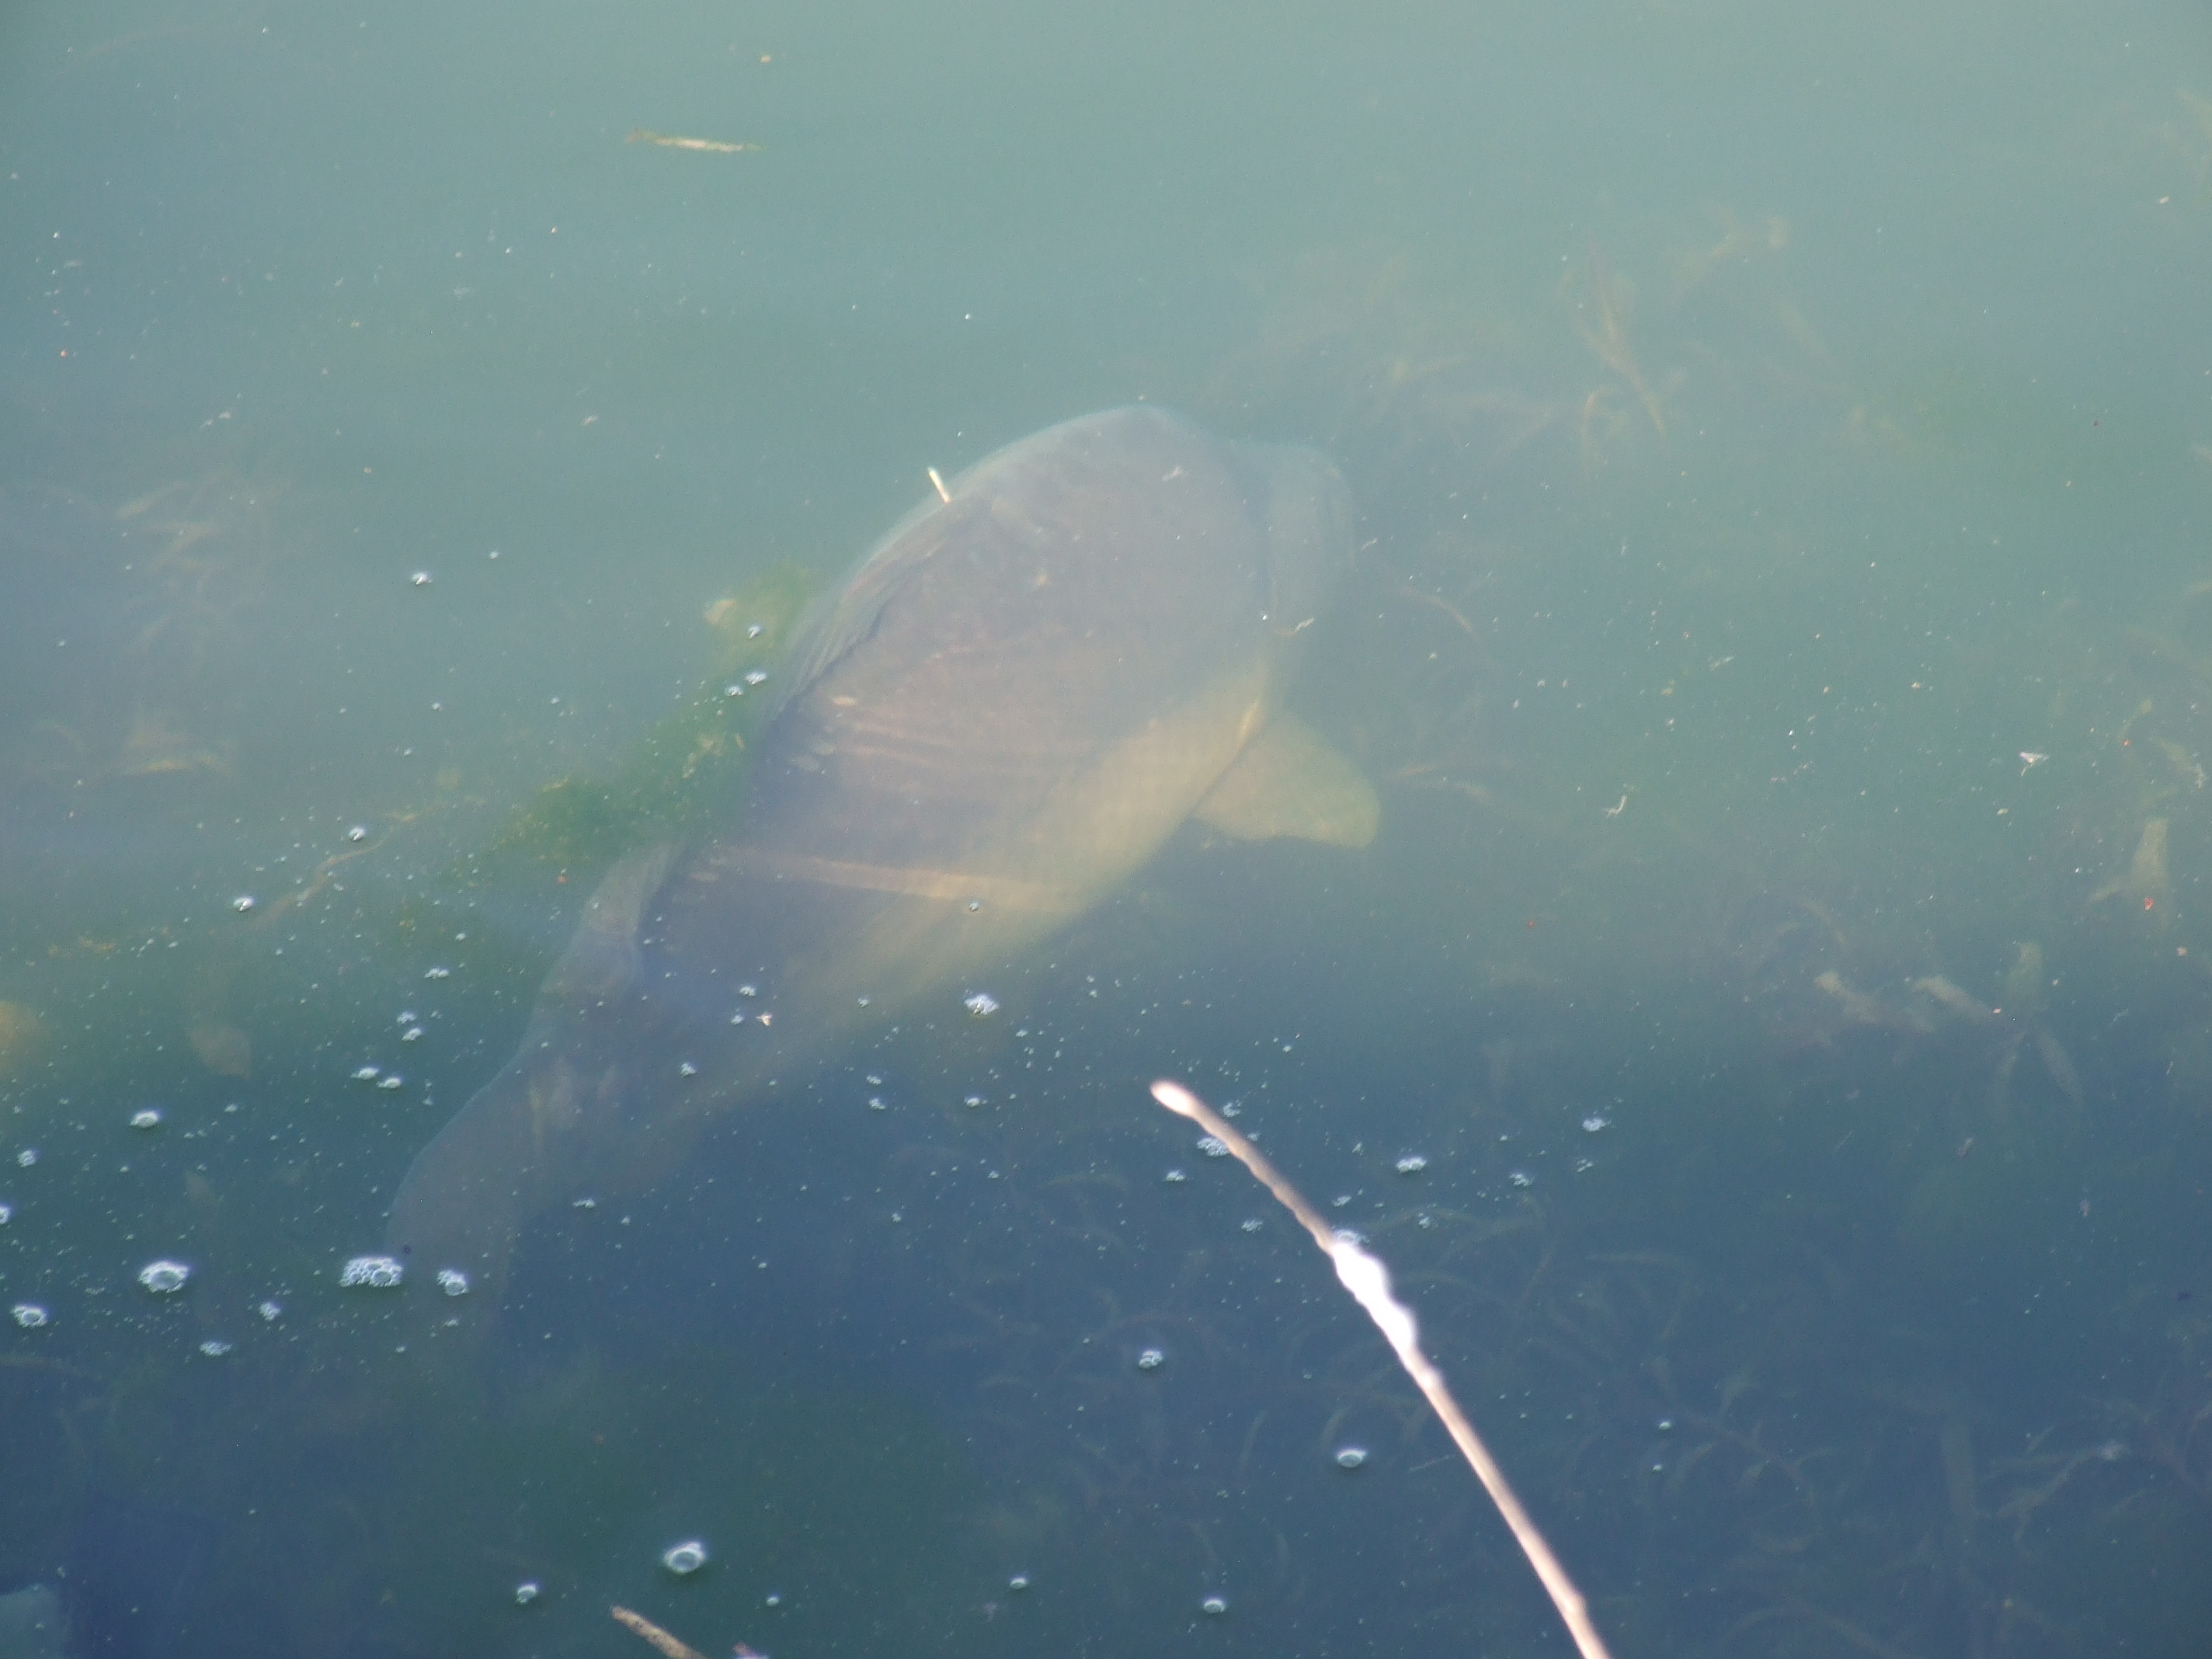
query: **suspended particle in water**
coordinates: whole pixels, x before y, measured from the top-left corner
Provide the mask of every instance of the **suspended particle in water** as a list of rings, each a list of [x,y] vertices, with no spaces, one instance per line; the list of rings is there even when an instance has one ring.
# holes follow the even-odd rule
[[[404,1086],[404,1078],[399,1073],[395,1073],[386,1074],[378,1079],[377,1087],[388,1091],[397,1090]]]
[[[1355,1444],[1349,1444],[1338,1449],[1334,1455],[1334,1461],[1339,1467],[1348,1471],[1358,1469],[1367,1461],[1368,1454],[1366,1449]]]
[[[1000,1003],[990,993],[978,990],[963,998],[963,1005],[973,1017],[979,1018],[987,1018],[999,1011]]]
[[[12,1218],[12,1206],[0,1201],[0,1226],[5,1226]]]
[[[428,969],[422,977],[428,980],[443,980],[450,977],[452,970],[447,967],[438,965]]]
[[[772,1014],[769,1012],[763,1011],[756,1016],[758,1024],[765,1027],[772,1025]]]
[[[1340,1209],[1349,1206],[1353,1200],[1352,1194],[1340,1194],[1334,1197],[1331,1201],[1332,1207]]]
[[[432,584],[432,576],[426,571],[417,570],[410,576],[410,585],[417,588],[425,587]]]
[[[210,1338],[199,1344],[198,1350],[201,1354],[208,1358],[217,1358],[226,1356],[233,1351],[234,1344],[225,1340]]]
[[[883,1079],[879,1074],[866,1074],[865,1080],[871,1088],[880,1088],[883,1084]]]
[[[757,987],[749,983],[739,985],[737,988],[737,994],[743,998],[750,999],[757,997],[758,994]]]
[[[763,631],[763,625],[757,623],[747,625],[746,636],[749,640],[758,638]]]
[[[398,1287],[404,1279],[404,1267],[396,1258],[383,1255],[367,1255],[348,1259],[340,1270],[339,1283],[342,1287],[350,1288],[362,1287],[385,1289]]]
[[[424,1029],[417,1024],[407,1028],[402,1032],[400,1040],[404,1042],[412,1042],[419,1040],[425,1035]]]
[[[986,1098],[980,1095],[969,1095],[964,1097],[963,1105],[971,1109],[978,1109],[986,1103]]]
[[[1609,1127],[1610,1120],[1600,1114],[1593,1113],[1583,1117],[1580,1127],[1587,1133],[1596,1133]]]
[[[744,1012],[741,1010],[732,1014],[729,1023],[733,1025],[739,1025],[744,1023],[745,1018]]]
[[[449,1297],[459,1297],[467,1294],[470,1289],[470,1282],[465,1272],[452,1267],[446,1267],[439,1270],[435,1276],[435,1281],[441,1292]]]
[[[15,1323],[23,1328],[36,1328],[44,1327],[49,1323],[49,1312],[43,1305],[29,1303],[18,1303],[12,1307],[11,1315]]]
[[[1030,1588],[1030,1581],[1025,1574],[1017,1574],[1009,1578],[1008,1588],[1011,1591],[1018,1593],[1024,1591]]]
[[[1264,1222],[1260,1217],[1249,1218],[1241,1224],[1241,1230],[1248,1234],[1255,1234],[1263,1229]]]
[[[870,1006],[871,998],[866,995],[857,997],[857,1006],[860,1007],[865,1008]]]
[[[1412,1175],[1419,1173],[1428,1167],[1428,1160],[1425,1156],[1418,1153],[1407,1153],[1396,1159],[1395,1165],[1396,1171],[1402,1175]]]
[[[726,697],[741,697],[744,693],[744,689],[741,684],[732,683],[725,687],[724,691]]]
[[[1162,1349],[1156,1347],[1146,1347],[1139,1352],[1135,1359],[1135,1367],[1140,1370],[1149,1371],[1159,1369],[1165,1363],[1166,1356]]]
[[[254,896],[250,894],[240,894],[234,896],[230,902],[234,911],[242,915],[252,911],[256,906],[257,901]]]
[[[871,1110],[880,1112],[887,1110],[886,1103],[880,1096],[871,1096],[866,1103]]]
[[[345,839],[350,843],[358,843],[367,839],[370,832],[366,825],[356,824],[349,828],[345,833]]]
[[[1195,1144],[1203,1155],[1210,1158],[1218,1158],[1230,1156],[1230,1150],[1226,1143],[1219,1139],[1210,1134],[1201,1137]]]
[[[141,1131],[150,1130],[158,1127],[162,1121],[162,1112],[157,1108],[145,1108],[135,1112],[129,1120],[130,1127]]]
[[[1177,1184],[1184,1182],[1188,1180],[1187,1173],[1180,1167],[1168,1169],[1163,1178],[1164,1182],[1170,1184]]]
[[[540,1593],[540,1585],[533,1581],[526,1581],[518,1584],[514,1590],[514,1598],[518,1606],[528,1606],[537,1599]]]
[[[1533,1186],[1534,1179],[1532,1174],[1523,1170],[1515,1170],[1509,1174],[1509,1180],[1515,1188],[1526,1188]]]
[[[1576,1173],[1586,1172],[1595,1167],[1595,1160],[1588,1158],[1578,1158],[1574,1163],[1574,1170]]]
[[[380,1068],[373,1065],[364,1065],[356,1069],[351,1074],[353,1080],[372,1082],[375,1081],[380,1074]]]
[[[972,897],[966,902],[966,908],[971,914],[979,912],[981,908],[981,901],[978,898]]]
[[[259,1304],[257,1310],[264,1322],[273,1322],[281,1316],[283,1310],[282,1304],[271,1299]]]
[[[747,672],[743,677],[745,684],[749,686],[757,686],[765,682],[769,676],[765,671],[757,669]]]
[[[138,1282],[149,1291],[158,1294],[173,1294],[181,1290],[189,1279],[191,1270],[190,1266],[164,1258],[148,1264],[137,1273]]]
[[[418,1013],[414,1010],[404,1011],[398,1016],[395,1023],[404,1027],[414,1024],[419,1018]]]
[[[669,1571],[678,1576],[687,1576],[700,1570],[708,1561],[708,1550],[702,1540],[692,1540],[678,1543],[665,1551],[661,1557],[662,1565]]]
[[[679,1075],[687,1078],[696,1076],[699,1069],[695,1063],[687,1060],[680,1063],[678,1068]]]
[[[26,1147],[17,1153],[15,1161],[19,1167],[27,1168],[34,1165],[38,1163],[40,1156],[39,1149],[33,1147]]]
[[[1209,1616],[1219,1616],[1224,1614],[1228,1609],[1228,1601],[1224,1597],[1218,1595],[1206,1596],[1200,1604],[1201,1612]]]

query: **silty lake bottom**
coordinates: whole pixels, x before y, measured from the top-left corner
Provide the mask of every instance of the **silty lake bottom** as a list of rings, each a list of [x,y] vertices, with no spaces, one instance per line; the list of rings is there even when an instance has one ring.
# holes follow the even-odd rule
[[[1113,40],[792,15],[736,44],[688,12],[611,44],[561,17],[471,37],[211,8],[172,24],[20,21],[1,117],[15,270],[0,454],[0,1632],[9,1655],[53,1650],[27,1623],[66,1612],[78,1652],[168,1655],[642,1654],[606,1608],[632,1607],[708,1653],[1563,1654],[1565,1637],[1500,1523],[1328,1267],[1261,1191],[1146,1097],[1163,1074],[1205,1093],[1393,1267],[1434,1353],[1585,1591],[1615,1654],[2014,1658],[2212,1650],[2212,1280],[2208,763],[2212,618],[2202,529],[2212,447],[2198,303],[2212,215],[2212,118],[2197,21],[2110,42],[2065,14],[1999,32],[1965,9],[1754,27],[1727,7],[1590,13],[1588,33],[1335,39],[1290,27]],[[630,844],[729,821],[793,616],[944,475],[1054,421],[1142,398],[1232,439],[1311,444],[1340,467],[1359,514],[1352,572],[1308,637],[1290,706],[1376,784],[1383,817],[1370,848],[1224,843],[1194,826],[1064,934],[958,991],[725,1116],[678,1169],[534,1221],[505,1287],[351,1284],[416,1152],[505,1062],[597,879]]]
[[[90,787],[21,762],[10,836],[48,867],[9,967],[6,1261],[9,1332],[3,1536],[10,1580],[64,1585],[125,1652],[623,1651],[605,1607],[629,1605],[691,1639],[783,1653],[876,1649],[1560,1651],[1564,1639],[1510,1540],[1381,1343],[1286,1217],[1144,1092],[1164,1073],[1224,1102],[1309,1193],[1390,1261],[1437,1355],[1585,1589],[1616,1651],[2187,1652],[2208,1627],[2196,1570],[2212,1536],[2203,1204],[2212,1060],[2195,893],[2206,849],[2191,595],[2130,617],[2063,597],[1985,628],[1899,633],[1879,576],[1808,573],[1747,608],[1724,564],[1768,556],[1684,533],[1706,577],[1685,593],[1662,546],[1622,551],[1620,525],[1657,516],[1675,470],[1648,415],[1603,452],[1566,416],[1494,439],[1494,398],[1439,430],[1364,414],[1327,432],[1364,511],[1358,566],[1292,700],[1383,787],[1384,832],[1371,853],[1183,835],[1119,895],[985,985],[999,1007],[978,1019],[954,996],[737,1113],[667,1180],[534,1224],[504,1293],[453,1297],[450,1332],[435,1285],[342,1285],[411,1155],[508,1054],[535,987],[640,797],[679,819],[716,755],[685,722],[732,719],[723,664],[636,757],[471,819],[462,800],[315,823],[255,871],[173,842],[234,787],[221,769],[123,769]],[[10,557],[35,560],[42,537],[113,542],[112,516],[15,493]],[[774,582],[714,607],[730,665],[764,657],[790,607]],[[1934,489],[1913,463],[1833,445],[1833,488]],[[82,732],[135,690],[46,684]],[[172,1295],[138,1281],[157,1259],[191,1268]],[[1785,738],[1744,713],[1769,704],[1804,711]],[[696,1539],[707,1565],[679,1577],[663,1553]]]

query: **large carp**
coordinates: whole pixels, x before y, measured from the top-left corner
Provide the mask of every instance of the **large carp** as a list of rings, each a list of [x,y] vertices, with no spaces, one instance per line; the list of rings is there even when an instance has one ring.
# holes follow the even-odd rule
[[[545,984],[517,1054],[416,1156],[394,1202],[389,1240],[420,1271],[456,1267],[496,1286],[519,1231],[538,1212],[581,1194],[648,1184],[674,1167],[710,1116],[932,997],[953,1007],[980,975],[1084,913],[1142,865],[1193,815],[1236,836],[1290,835],[1364,846],[1376,828],[1375,794],[1347,763],[1278,708],[1293,648],[1350,559],[1352,510],[1341,479],[1318,453],[1227,444],[1176,415],[1141,406],[1080,417],[1018,442],[977,464],[890,532],[799,635],[781,677],[784,699],[758,744],[743,825],[692,842],[640,849],[607,874]]]

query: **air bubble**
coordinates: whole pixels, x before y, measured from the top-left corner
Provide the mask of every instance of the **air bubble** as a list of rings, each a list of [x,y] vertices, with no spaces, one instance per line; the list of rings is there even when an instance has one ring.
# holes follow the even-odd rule
[[[15,1323],[22,1328],[39,1328],[49,1324],[49,1311],[42,1305],[28,1303],[18,1303],[12,1307],[11,1315]]]
[[[987,1103],[985,1097],[980,1095],[969,1095],[964,1097],[963,1103],[969,1109],[979,1109]]]
[[[404,1278],[404,1267],[395,1257],[380,1255],[366,1255],[349,1259],[342,1267],[339,1275],[339,1285],[348,1288],[362,1287],[386,1289],[399,1286]]]
[[[234,897],[230,902],[232,909],[240,914],[250,913],[256,906],[258,901],[252,894],[240,894]]]
[[[357,824],[349,828],[345,834],[345,838],[349,842],[358,843],[366,840],[370,833],[367,826]]]
[[[352,1080],[373,1082],[380,1076],[380,1068],[373,1065],[365,1065],[356,1069],[351,1074]]]
[[[1146,1347],[1139,1352],[1134,1362],[1137,1369],[1148,1371],[1158,1369],[1165,1363],[1166,1356],[1163,1349],[1156,1347]]]
[[[135,1112],[129,1120],[130,1127],[141,1131],[150,1130],[159,1127],[162,1120],[162,1113],[158,1108],[145,1108]]]
[[[1226,1613],[1229,1605],[1225,1598],[1218,1595],[1206,1596],[1200,1603],[1201,1612],[1209,1616],[1220,1616]]]
[[[164,1258],[149,1263],[141,1269],[137,1276],[138,1282],[149,1291],[157,1294],[172,1294],[182,1290],[188,1279],[191,1271],[188,1265]]]
[[[763,631],[763,625],[757,623],[747,625],[746,636],[749,640],[758,638]]]
[[[1343,1446],[1334,1453],[1334,1461],[1339,1467],[1348,1471],[1358,1468],[1366,1462],[1369,1455],[1365,1448],[1355,1444]]]
[[[377,1086],[380,1089],[389,1091],[397,1090],[404,1086],[404,1080],[403,1075],[395,1073],[385,1075],[377,1080]]]
[[[1016,1574],[1008,1580],[1008,1589],[1017,1593],[1025,1591],[1030,1588],[1030,1581],[1027,1576],[1023,1574]]]
[[[1396,1171],[1402,1175],[1412,1175],[1419,1173],[1428,1167],[1428,1159],[1423,1155],[1417,1153],[1407,1153],[1396,1159],[1395,1165]]]
[[[979,1018],[987,1018],[999,1011],[1000,1003],[990,993],[977,990],[964,998],[963,1005],[973,1017]]]
[[[700,1570],[708,1561],[708,1551],[702,1541],[693,1540],[681,1542],[670,1547],[661,1557],[662,1565],[669,1571],[678,1576],[687,1576]]]
[[[418,570],[411,574],[410,580],[410,585],[417,588],[425,587],[432,584],[432,576],[426,571]]]
[[[528,1606],[537,1599],[540,1593],[540,1585],[533,1581],[526,1581],[515,1586],[513,1597],[518,1606]]]
[[[441,1291],[448,1297],[459,1297],[467,1294],[470,1289],[470,1282],[465,1273],[456,1268],[446,1267],[439,1270],[435,1276],[435,1282]]]

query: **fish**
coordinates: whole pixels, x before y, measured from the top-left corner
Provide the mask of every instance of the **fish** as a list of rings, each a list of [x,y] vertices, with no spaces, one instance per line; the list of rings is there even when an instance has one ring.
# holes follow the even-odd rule
[[[1234,444],[1158,407],[1134,406],[1079,417],[1011,444],[933,490],[798,628],[735,824],[629,853],[604,877],[542,988],[516,1054],[416,1156],[393,1200],[386,1242],[416,1281],[443,1271],[501,1285],[519,1232],[547,1210],[666,1180],[712,1121],[921,1006],[956,1013],[980,981],[1079,917],[1128,879],[1188,821],[1240,841],[1287,836],[1352,848],[1372,842],[1381,808],[1357,767],[1281,707],[1295,660],[1352,556],[1353,506],[1337,470],[1314,450]]]

